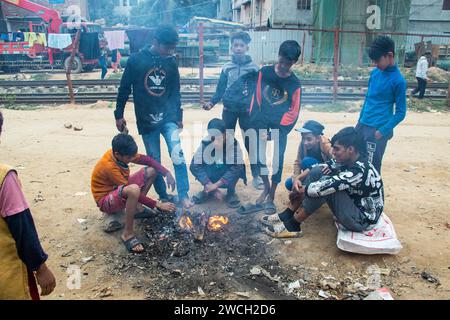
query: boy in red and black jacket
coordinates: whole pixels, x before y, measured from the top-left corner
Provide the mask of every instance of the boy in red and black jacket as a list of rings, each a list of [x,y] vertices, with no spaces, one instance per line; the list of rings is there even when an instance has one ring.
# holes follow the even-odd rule
[[[299,59],[301,52],[301,47],[296,41],[290,40],[282,43],[279,50],[278,64],[264,67],[259,71],[257,82],[256,90],[252,100],[249,112],[250,114],[250,121],[253,128],[258,130],[258,150],[256,157],[261,176],[264,182],[264,191],[256,202],[259,204],[266,202],[273,206],[276,189],[281,180],[284,161],[284,155],[287,143],[287,137],[297,122],[300,110],[301,96],[301,85],[300,81],[292,71],[292,67]],[[268,139],[275,141],[275,146],[273,162],[272,183],[269,182],[265,156],[265,150]]]

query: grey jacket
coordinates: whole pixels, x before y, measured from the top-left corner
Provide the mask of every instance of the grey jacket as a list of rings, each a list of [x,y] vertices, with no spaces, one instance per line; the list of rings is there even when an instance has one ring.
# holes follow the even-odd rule
[[[232,61],[227,63],[223,66],[220,78],[217,87],[215,95],[212,97],[211,102],[214,105],[221,101],[227,89],[234,83],[242,76],[252,72],[258,72],[259,68],[252,60],[250,56],[246,55],[239,59],[237,56],[233,55],[232,57]]]

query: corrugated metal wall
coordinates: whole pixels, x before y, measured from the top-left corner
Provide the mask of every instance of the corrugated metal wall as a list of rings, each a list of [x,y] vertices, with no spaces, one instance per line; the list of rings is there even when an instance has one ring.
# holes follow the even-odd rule
[[[304,61],[308,63],[311,57],[312,35],[305,31],[289,30],[270,30],[268,31],[250,31],[249,33],[252,39],[250,46],[249,54],[251,55],[255,63],[260,64],[269,63],[277,60],[279,47],[283,41],[290,40],[294,40],[298,42],[304,52]],[[303,48],[303,40],[305,34],[305,48]]]

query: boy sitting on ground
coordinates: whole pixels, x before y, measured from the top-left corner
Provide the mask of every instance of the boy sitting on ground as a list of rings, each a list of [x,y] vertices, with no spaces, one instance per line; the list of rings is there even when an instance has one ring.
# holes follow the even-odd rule
[[[297,153],[297,158],[294,164],[294,171],[293,176],[287,179],[285,183],[286,188],[290,191],[289,197],[290,201],[290,206],[283,212],[290,212],[293,214],[300,206],[302,199],[299,189],[301,188],[303,182],[313,167],[319,164],[329,162],[332,158],[332,152],[331,143],[329,139],[325,137],[323,132],[325,128],[322,124],[313,120],[311,120],[306,122],[302,128],[295,130],[301,133],[302,138]]]
[[[384,206],[384,194],[382,178],[372,164],[367,161],[364,155],[365,151],[364,140],[352,126],[342,130],[333,137],[332,141],[333,155],[337,163],[341,165],[339,171],[331,170],[333,175],[324,175],[321,165],[312,169],[300,191],[304,196],[301,206],[294,214],[287,212],[280,216],[276,215],[269,219],[265,219],[268,223],[267,233],[276,238],[293,238],[301,236],[301,224],[324,204],[327,203],[334,215],[338,223],[348,230],[355,232],[361,232],[366,230],[376,223],[383,212]]]
[[[236,185],[241,177],[246,184],[245,167],[241,150],[237,141],[232,135],[227,135],[225,122],[220,119],[212,119],[208,124],[208,136],[202,141],[200,146],[194,155],[190,167],[190,171],[199,182],[204,186],[203,190],[194,196],[194,201],[198,204],[205,202],[211,194],[213,197],[222,202],[224,196],[220,190],[221,187],[227,189],[227,194],[225,198],[226,204],[231,208],[236,208],[240,206],[240,201],[235,192]]]
[[[91,188],[93,196],[100,210],[106,214],[110,214],[125,210],[125,225],[124,230],[121,236],[122,241],[129,252],[134,253],[142,253],[144,250],[142,243],[137,239],[134,233],[134,219],[139,218],[146,218],[150,217],[150,209],[156,208],[164,212],[173,212],[177,209],[173,203],[161,203],[149,198],[146,196],[158,174],[165,176],[167,184],[174,190],[175,188],[175,180],[170,172],[151,157],[139,154],[137,145],[132,136],[125,134],[120,134],[115,136],[112,142],[112,149],[107,151],[96,165],[92,174],[91,183]],[[148,166],[130,175],[129,163]]]

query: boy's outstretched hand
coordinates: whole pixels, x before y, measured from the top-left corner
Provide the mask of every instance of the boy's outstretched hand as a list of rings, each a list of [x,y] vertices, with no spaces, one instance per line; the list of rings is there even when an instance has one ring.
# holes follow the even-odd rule
[[[176,211],[176,207],[175,204],[168,202],[163,203],[159,202],[156,204],[156,208],[161,211],[164,212],[168,213],[172,213]]]
[[[173,176],[169,171],[166,176],[166,182],[169,187],[172,191],[174,191],[176,187],[176,182]]]
[[[203,109],[208,111],[212,109],[214,106],[211,102],[207,102],[209,103],[203,103]]]

